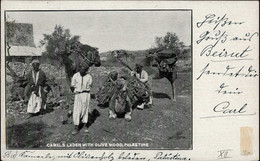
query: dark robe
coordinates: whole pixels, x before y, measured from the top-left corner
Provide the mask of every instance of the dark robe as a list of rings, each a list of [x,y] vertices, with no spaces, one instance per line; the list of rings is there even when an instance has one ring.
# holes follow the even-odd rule
[[[37,83],[35,85],[33,78],[32,71],[29,72],[26,77],[27,85],[25,88],[25,94],[26,100],[30,100],[29,99],[33,91],[38,94],[39,92],[39,86],[41,86],[41,94],[43,105],[45,104],[47,97],[47,92],[44,91],[44,87],[48,86],[46,84],[46,77],[45,73],[41,70],[39,70],[39,75]]]

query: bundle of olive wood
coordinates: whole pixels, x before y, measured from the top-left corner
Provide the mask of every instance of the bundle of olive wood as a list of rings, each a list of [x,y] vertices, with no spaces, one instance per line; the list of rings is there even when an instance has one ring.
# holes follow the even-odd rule
[[[126,80],[126,93],[129,98],[131,104],[135,104],[138,100],[138,102],[142,102],[146,101],[151,93],[149,87],[140,81],[135,77],[130,75],[128,72],[124,72],[120,74],[119,74],[116,71],[110,72],[102,87],[98,90],[97,95],[97,97],[98,105],[102,107],[107,107],[112,97],[115,93],[119,94],[123,92],[115,92],[118,90],[123,90],[123,86],[119,87],[120,82],[119,79],[123,79]]]

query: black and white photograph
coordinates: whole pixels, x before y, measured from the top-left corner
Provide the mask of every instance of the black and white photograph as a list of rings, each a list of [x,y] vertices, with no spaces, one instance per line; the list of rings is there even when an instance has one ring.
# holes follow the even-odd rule
[[[5,121],[6,149],[13,150],[34,149],[39,150],[58,149],[89,149],[94,150],[98,149],[155,150],[161,149],[170,150],[193,150],[193,127],[192,123],[193,115],[192,99],[193,95],[192,86],[192,9],[146,9],[128,10],[8,10],[4,11],[5,23]]]

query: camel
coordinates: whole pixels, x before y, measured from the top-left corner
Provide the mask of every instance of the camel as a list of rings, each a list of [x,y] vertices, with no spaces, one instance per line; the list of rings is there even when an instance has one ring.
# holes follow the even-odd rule
[[[171,85],[173,98],[173,99],[171,100],[176,101],[176,94],[175,81],[177,78],[177,74],[176,67],[175,65],[177,61],[177,57],[176,54],[174,54],[172,50],[160,50],[153,52],[148,52],[150,53],[146,55],[146,58],[149,58],[150,62],[150,63],[153,67],[157,67],[159,71],[159,74],[153,78],[156,79],[160,79],[165,78],[169,81]],[[168,59],[165,59],[165,57],[168,57]]]

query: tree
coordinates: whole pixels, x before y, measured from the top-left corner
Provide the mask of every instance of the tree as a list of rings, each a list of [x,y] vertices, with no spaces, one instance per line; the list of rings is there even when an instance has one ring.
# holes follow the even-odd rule
[[[151,49],[153,50],[168,49],[173,50],[174,53],[176,53],[177,57],[182,57],[184,45],[184,43],[180,41],[178,37],[175,33],[167,32],[165,36],[163,37],[155,37],[155,48]]]
[[[77,36],[72,36],[69,29],[65,29],[61,26],[60,25],[56,25],[52,34],[44,34],[44,39],[40,41],[41,46],[45,46],[46,50],[47,51],[43,52],[43,57],[53,61],[54,59],[54,63],[60,67],[64,67],[65,69],[67,81],[70,85],[70,81],[78,66],[82,60],[85,54],[86,56],[87,52],[87,51],[96,50],[96,49],[87,45],[83,45],[80,41],[80,37],[76,35]]]
[[[184,48],[183,52],[183,56],[186,60],[187,59],[191,57],[191,46],[186,46],[186,48]]]

